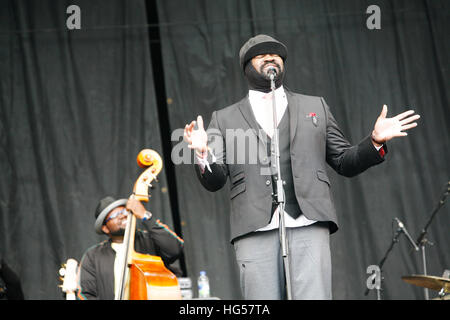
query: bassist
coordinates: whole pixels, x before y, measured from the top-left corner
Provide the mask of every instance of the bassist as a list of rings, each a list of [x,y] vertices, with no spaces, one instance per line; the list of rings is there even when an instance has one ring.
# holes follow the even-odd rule
[[[97,233],[106,235],[110,238],[90,248],[84,254],[80,264],[80,285],[78,299],[90,299],[113,300],[120,272],[119,263],[116,258],[122,247],[123,238],[128,214],[132,213],[142,224],[143,229],[137,230],[135,236],[135,246],[137,252],[153,255],[160,256],[166,266],[177,276],[181,276],[181,271],[169,264],[174,263],[182,252],[184,241],[158,219],[154,218],[151,213],[146,210],[142,203],[133,196],[128,199],[121,199],[117,200],[109,196],[100,201],[95,212],[95,229]]]

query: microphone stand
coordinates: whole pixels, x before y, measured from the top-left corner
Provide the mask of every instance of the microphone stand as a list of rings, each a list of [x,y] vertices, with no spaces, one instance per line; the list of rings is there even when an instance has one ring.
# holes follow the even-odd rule
[[[382,268],[384,264],[387,259],[389,254],[392,250],[394,246],[398,241],[399,236],[400,236],[403,231],[401,227],[399,226],[394,236],[390,245],[381,261],[380,261],[378,265],[380,272],[380,286],[376,288],[377,292],[377,300],[382,300],[382,284],[384,279],[382,273]],[[368,288],[367,288],[365,293],[366,297],[368,293],[370,289]]]
[[[419,251],[419,248],[409,234],[404,225],[396,216],[394,219],[397,223],[399,227],[405,235],[412,245],[416,251]]]
[[[278,125],[276,108],[275,87],[275,72],[271,71],[269,75],[271,83],[273,114],[273,126],[274,130],[272,140],[272,145],[271,149],[275,156],[275,164],[277,172],[276,193],[274,196],[275,202],[277,206],[279,214],[279,229],[281,249],[283,261],[285,278],[287,299],[292,301],[292,295],[290,271],[289,252],[289,247],[288,240],[286,236],[286,231],[284,215],[285,200],[285,196],[282,177],[281,178],[280,163],[279,140],[278,130],[277,127]]]
[[[450,181],[448,181],[447,186],[447,188],[443,195],[438,204],[432,213],[429,219],[418,238],[416,242],[417,245],[421,248],[423,268],[423,275],[427,275],[426,258],[425,247],[428,242],[431,246],[432,245],[434,244],[431,242],[426,238],[427,230],[439,209],[443,206],[450,191]],[[425,300],[429,300],[429,293],[427,288],[424,288],[424,290]]]

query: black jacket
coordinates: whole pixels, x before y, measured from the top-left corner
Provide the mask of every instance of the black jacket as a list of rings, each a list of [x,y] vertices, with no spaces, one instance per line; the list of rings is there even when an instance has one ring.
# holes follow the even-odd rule
[[[102,242],[88,249],[83,256],[80,264],[79,287],[78,299],[114,300],[114,263],[116,254],[114,250],[111,246],[111,239]],[[182,276],[178,272],[169,266],[180,256],[183,246],[183,240],[179,237],[165,225],[158,220],[151,219],[150,221],[142,223],[144,230],[137,230],[135,236],[135,250],[140,253],[160,256],[167,267],[173,271],[178,276]]]

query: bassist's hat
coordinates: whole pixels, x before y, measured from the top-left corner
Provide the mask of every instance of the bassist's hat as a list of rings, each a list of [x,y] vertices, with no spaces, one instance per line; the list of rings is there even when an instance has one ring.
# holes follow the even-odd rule
[[[108,196],[100,200],[95,211],[95,219],[96,217],[95,226],[95,231],[99,234],[103,234],[102,227],[103,224],[105,219],[109,212],[117,207],[121,206],[125,206],[128,200],[129,199],[121,199],[117,200],[110,196]]]

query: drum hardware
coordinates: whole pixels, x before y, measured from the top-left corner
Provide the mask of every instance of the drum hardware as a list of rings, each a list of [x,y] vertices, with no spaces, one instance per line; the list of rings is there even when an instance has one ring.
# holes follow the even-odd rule
[[[402,276],[402,279],[406,282],[413,285],[433,290],[438,291],[439,298],[435,299],[441,300],[445,300],[449,299],[450,295],[445,295],[450,292],[450,279],[448,278],[434,276],[422,275],[411,275],[409,276]]]

